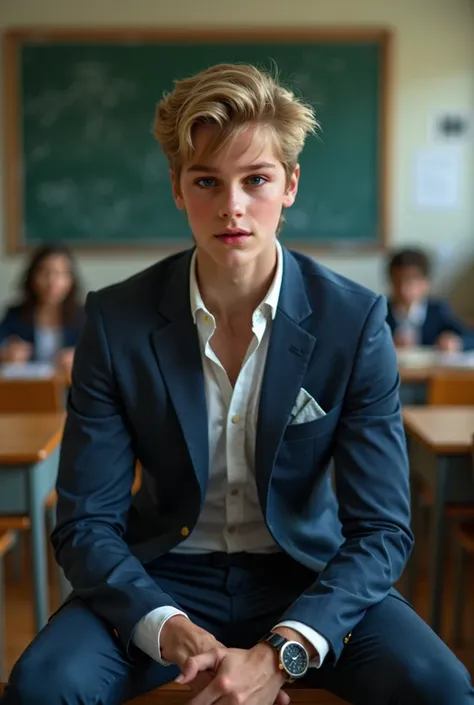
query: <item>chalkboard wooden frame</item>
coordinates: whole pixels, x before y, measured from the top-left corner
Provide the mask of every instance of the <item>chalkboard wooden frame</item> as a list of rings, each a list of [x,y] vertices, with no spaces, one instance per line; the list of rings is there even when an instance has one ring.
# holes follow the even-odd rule
[[[380,228],[376,242],[362,243],[355,241],[351,247],[342,249],[343,253],[360,254],[387,250],[388,244],[389,204],[389,162],[390,126],[392,83],[391,79],[393,35],[391,30],[381,27],[369,27],[259,28],[242,26],[234,28],[218,27],[193,29],[177,28],[75,28],[53,27],[13,28],[5,32],[3,47],[4,101],[5,205],[6,253],[11,254],[28,251],[33,246],[21,241],[23,203],[21,189],[22,158],[20,132],[20,120],[21,108],[18,87],[20,83],[20,50],[23,42],[34,40],[51,43],[68,41],[95,42],[139,42],[173,41],[206,42],[237,41],[241,42],[268,41],[324,41],[377,42],[381,48],[380,123],[379,128],[380,150]],[[75,245],[75,249],[85,252],[115,251],[122,252],[170,249],[163,244],[141,244],[127,245],[111,243],[92,248],[89,244]],[[311,247],[304,241],[299,249],[332,254],[341,250],[340,246],[320,242]],[[291,247],[298,248],[298,242],[292,242]]]

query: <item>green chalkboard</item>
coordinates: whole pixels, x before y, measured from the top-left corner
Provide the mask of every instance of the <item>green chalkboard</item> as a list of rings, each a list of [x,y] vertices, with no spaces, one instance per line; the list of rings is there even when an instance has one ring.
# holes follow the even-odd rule
[[[73,37],[24,36],[16,42],[17,69],[19,193],[18,242],[20,246],[59,240],[74,246],[184,245],[191,239],[184,216],[176,209],[171,194],[167,163],[151,133],[155,106],[163,92],[172,89],[173,81],[220,62],[248,62],[273,71],[276,65],[282,80],[315,106],[322,129],[318,137],[309,140],[300,159],[302,174],[296,205],[287,210],[282,239],[291,245],[353,247],[379,244],[384,238],[384,123],[386,35],[348,37],[301,36],[280,32],[280,36],[225,36],[201,37],[197,33],[178,38],[171,36],[115,38]]]

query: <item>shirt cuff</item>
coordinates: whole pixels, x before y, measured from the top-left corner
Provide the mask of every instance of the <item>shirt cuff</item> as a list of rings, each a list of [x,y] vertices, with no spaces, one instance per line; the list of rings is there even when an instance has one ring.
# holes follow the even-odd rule
[[[171,617],[178,615],[188,616],[185,613],[171,606],[165,606],[154,609],[142,618],[135,627],[132,637],[134,644],[153,659],[163,666],[167,666],[171,664],[164,660],[161,655],[160,640],[161,632],[164,625]]]
[[[287,627],[299,632],[304,637],[309,641],[316,650],[318,655],[309,662],[309,667],[316,668],[320,668],[329,651],[330,646],[327,640],[318,632],[307,625],[295,620],[286,620],[276,625],[273,629],[277,629],[279,627]]]

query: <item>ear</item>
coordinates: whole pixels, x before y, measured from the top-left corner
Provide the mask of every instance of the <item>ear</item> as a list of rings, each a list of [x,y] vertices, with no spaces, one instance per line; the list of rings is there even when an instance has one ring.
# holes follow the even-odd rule
[[[178,209],[184,211],[185,207],[184,200],[181,194],[180,184],[175,172],[172,170],[170,170],[170,174],[172,186],[172,191],[175,202]]]
[[[294,169],[292,174],[287,188],[284,195],[282,205],[286,208],[292,206],[295,200],[298,188],[299,179],[300,173],[300,167],[298,163]]]

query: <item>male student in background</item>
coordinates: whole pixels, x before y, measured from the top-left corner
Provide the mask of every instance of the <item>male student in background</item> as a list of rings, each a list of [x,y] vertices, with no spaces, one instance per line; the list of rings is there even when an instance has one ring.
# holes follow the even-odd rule
[[[444,352],[456,352],[474,348],[474,332],[458,318],[454,314],[445,300],[433,298],[430,294],[431,284],[431,268],[429,258],[423,251],[416,249],[403,249],[393,255],[388,264],[388,275],[390,287],[387,322],[392,332],[396,347],[433,346]]]
[[[53,537],[56,555],[74,589],[72,599],[55,615],[14,667],[1,705],[115,705],[175,678],[191,685],[190,705],[288,705],[289,696],[281,689],[288,680],[301,679],[360,705],[474,705],[474,691],[465,667],[393,588],[404,568],[412,545],[409,517],[408,466],[399,404],[397,360],[386,320],[386,300],[278,243],[282,212],[295,202],[300,172],[298,158],[306,137],[316,126],[312,109],[266,74],[249,65],[220,65],[179,82],[158,106],[154,132],[169,161],[175,204],[186,212],[196,247],[161,261],[127,281],[88,296],[86,326],[76,354],[58,482],[58,522]],[[143,465],[143,484],[133,500],[131,495],[136,458]],[[335,467],[336,500],[330,469],[331,458]]]

